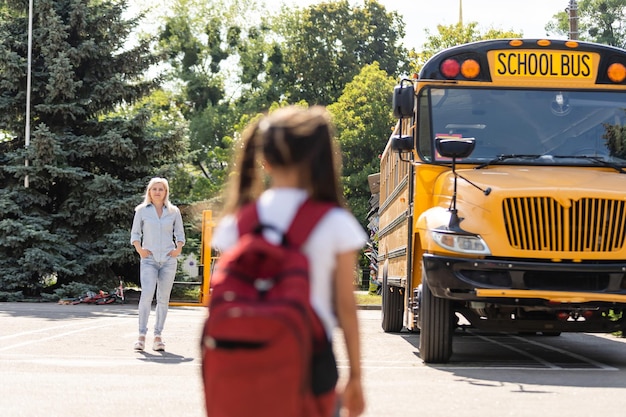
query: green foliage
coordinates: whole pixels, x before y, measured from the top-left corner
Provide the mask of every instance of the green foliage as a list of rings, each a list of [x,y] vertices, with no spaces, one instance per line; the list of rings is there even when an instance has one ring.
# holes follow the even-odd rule
[[[24,296],[22,291],[11,292],[1,291],[0,292],[0,302],[17,302],[24,301]]]
[[[589,41],[624,48],[626,48],[626,0],[582,0],[578,2],[578,40]],[[546,30],[549,34],[553,34],[567,37],[570,31],[569,14],[565,11],[561,11],[553,16],[553,20],[546,25]]]
[[[71,299],[80,297],[84,295],[89,291],[96,292],[100,290],[97,286],[90,284],[83,283],[79,282],[69,282],[71,283],[63,284],[60,288],[56,288],[52,293],[42,293],[42,298],[47,301],[57,301],[63,299]]]
[[[230,149],[234,133],[233,126],[244,111],[258,111],[253,104],[265,105],[266,101],[260,100],[261,94],[251,97],[262,85],[261,75],[265,70],[265,52],[269,47],[264,38],[267,29],[259,19],[248,19],[252,11],[261,11],[260,7],[252,0],[241,0],[202,2],[194,0],[177,0],[173,6],[174,15],[165,18],[164,26],[159,35],[159,47],[168,58],[170,69],[168,77],[176,87],[174,99],[188,123],[190,146],[190,154],[186,165],[176,173],[182,175],[176,186],[182,200],[188,202],[199,201],[219,194],[222,190],[231,157]],[[236,95],[226,91],[227,79]],[[236,107],[231,104],[238,97],[244,97]],[[238,70],[237,76],[232,77],[233,72]]]
[[[382,303],[382,296],[374,293],[368,292],[367,294],[357,293],[355,293],[355,300],[357,305],[381,305]]]
[[[362,7],[351,7],[347,1],[329,2],[296,9],[284,9],[276,16],[267,15],[261,6],[250,0],[231,0],[204,2],[193,0],[177,0],[159,35],[159,46],[167,57],[171,70],[167,75],[175,89],[175,99],[189,125],[190,155],[184,166],[177,169],[177,196],[189,203],[217,196],[222,193],[232,159],[231,149],[246,120],[260,113],[269,111],[274,103],[330,104],[340,96],[345,86],[366,65],[378,61],[381,68],[391,74],[401,73],[406,52],[399,42],[404,35],[402,21],[396,12],[388,13],[377,1],[366,1]]]
[[[184,130],[169,122],[156,102],[140,101],[158,86],[158,79],[147,79],[143,76],[159,58],[151,52],[153,44],[149,38],[138,39],[134,47],[128,46],[127,41],[140,18],[122,18],[126,6],[123,1],[92,2],[88,0],[40,0],[34,10],[31,122],[32,130],[29,147],[25,146],[26,49],[27,21],[22,4],[15,6],[7,4],[1,21],[0,66],[0,130],[7,139],[0,144],[0,287],[6,290],[23,291],[25,295],[37,294],[46,284],[46,277],[57,276],[59,285],[78,280],[90,283],[109,282],[123,275],[128,281],[136,279],[137,260],[129,243],[129,232],[134,206],[138,204],[148,178],[157,174],[166,175],[185,152]]]
[[[175,284],[173,288],[171,293],[170,300],[174,301],[185,302],[192,302],[199,301],[200,297],[201,289],[199,285],[195,285]]]
[[[128,283],[137,282],[137,257],[128,242],[133,210],[140,200],[149,177],[157,175],[170,179],[172,201],[181,207],[188,240],[183,253],[200,253],[200,214],[206,207],[218,212],[239,135],[247,124],[261,114],[291,103],[328,105],[334,119],[343,154],[343,186],[350,209],[365,224],[370,194],[367,176],[379,171],[379,158],[394,122],[391,113],[391,93],[399,75],[407,72],[409,56],[400,42],[404,35],[403,22],[397,12],[387,12],[378,1],[366,0],[360,6],[344,0],[286,9],[272,16],[254,0],[176,0],[155,37],[134,36],[142,17],[124,19],[125,0],[39,0],[36,5],[33,38],[32,128],[28,150],[25,146],[26,59],[27,19],[23,2],[3,2],[0,27],[0,233],[0,298],[23,298],[44,291],[52,296],[72,289],[66,285],[88,285],[107,290],[121,278]],[[438,35],[431,36],[422,53],[411,55],[414,68],[441,48],[475,40],[496,37],[518,37],[518,34],[493,30],[481,35],[474,25],[440,27]],[[145,77],[157,68],[164,72],[156,78]],[[49,276],[58,277],[57,285],[49,287]],[[157,67],[163,58],[168,65]],[[30,187],[23,187],[26,176]]]
[[[365,226],[367,222],[366,215],[370,208],[368,201],[371,195],[367,179],[368,175],[379,172],[379,156],[382,151],[390,133],[390,129],[394,122],[391,112],[391,101],[393,89],[396,83],[395,79],[382,70],[376,62],[364,67],[358,75],[350,82],[346,86],[341,97],[327,108],[332,115],[337,129],[337,136],[341,146],[343,161],[343,178],[344,194],[353,213]]]
[[[292,102],[303,100],[311,104],[327,105],[337,101],[344,88],[366,65],[378,62],[380,67],[389,74],[396,75],[404,72],[406,51],[400,42],[404,35],[404,31],[401,18],[396,12],[387,12],[383,6],[374,0],[366,0],[363,6],[351,6],[347,0],[318,3],[304,9],[284,10],[275,20],[275,30],[284,41],[281,46],[283,67],[281,79],[276,80],[287,98]]]

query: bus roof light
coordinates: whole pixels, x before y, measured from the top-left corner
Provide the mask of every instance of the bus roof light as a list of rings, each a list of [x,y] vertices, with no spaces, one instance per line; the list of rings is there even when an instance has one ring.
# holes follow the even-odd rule
[[[456,60],[452,59],[447,59],[442,62],[440,69],[443,76],[449,79],[452,79],[458,76],[460,72],[460,64]]]
[[[626,68],[623,64],[619,63],[613,63],[608,67],[607,74],[608,78],[612,81],[616,83],[620,83],[626,79]]]

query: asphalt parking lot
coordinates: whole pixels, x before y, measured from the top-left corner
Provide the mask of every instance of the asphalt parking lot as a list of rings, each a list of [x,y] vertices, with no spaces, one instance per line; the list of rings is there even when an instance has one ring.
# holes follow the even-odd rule
[[[110,416],[159,417],[165,416],[204,417],[203,395],[200,375],[199,338],[206,311],[204,307],[171,307],[163,335],[166,346],[166,352],[155,352],[150,349],[152,340],[149,335],[147,349],[143,352],[134,352],[133,346],[137,333],[137,304],[87,305],[61,305],[49,303],[0,303],[0,404],[0,414],[4,417],[57,417]],[[155,318],[152,314],[149,326]]]
[[[149,330],[145,351],[137,352],[132,349],[137,336],[137,303],[98,305],[92,304],[63,305],[52,303],[0,303],[0,417],[7,417],[204,417],[204,397],[200,371],[200,337],[207,311],[205,307],[170,307],[163,335],[166,346],[166,352],[152,352],[152,338]],[[347,372],[345,349],[338,330],[335,345],[340,374]],[[360,306],[362,313],[378,318],[380,309],[379,305]],[[151,329],[154,319],[154,308],[148,325]],[[380,329],[377,319],[375,328]]]
[[[167,352],[133,352],[137,322],[137,305],[60,305],[49,303],[0,303],[0,417],[204,417],[203,392],[200,374],[199,338],[207,310],[201,307],[171,307],[164,333]],[[380,324],[380,310],[359,310],[361,332],[363,381],[367,405],[363,417],[403,417],[421,414],[436,417],[523,417],[539,415],[597,416],[618,417],[624,416],[626,380],[625,340],[611,335],[577,333],[551,337],[481,332],[470,329],[455,333],[455,351],[449,364],[425,365],[419,357],[419,334],[407,332],[384,333]],[[338,330],[334,343],[340,375],[345,378],[348,371],[345,349]]]

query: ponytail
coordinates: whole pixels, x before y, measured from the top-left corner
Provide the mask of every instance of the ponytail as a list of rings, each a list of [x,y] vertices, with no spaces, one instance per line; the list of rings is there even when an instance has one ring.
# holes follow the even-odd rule
[[[226,208],[227,212],[233,212],[244,205],[255,200],[260,193],[261,183],[259,179],[258,144],[258,121],[249,125],[244,131],[242,135],[242,147],[232,173],[233,177],[231,181],[231,190]]]
[[[333,139],[332,125],[328,124],[321,124],[316,130],[316,136],[327,139],[318,141],[317,146],[308,161],[308,167],[311,186],[311,197],[315,200],[330,202],[334,203],[345,208],[345,203],[340,182],[341,164],[341,156],[338,144]]]

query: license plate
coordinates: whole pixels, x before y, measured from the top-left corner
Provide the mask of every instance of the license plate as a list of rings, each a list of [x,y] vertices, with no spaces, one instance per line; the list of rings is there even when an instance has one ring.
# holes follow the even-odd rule
[[[567,51],[523,50],[489,51],[489,58],[491,69],[491,73],[493,80],[531,79],[536,80],[542,79],[549,80],[561,79],[586,81],[595,80],[599,58],[598,54],[589,52]]]

